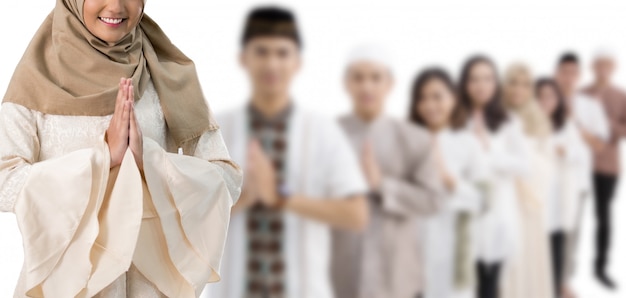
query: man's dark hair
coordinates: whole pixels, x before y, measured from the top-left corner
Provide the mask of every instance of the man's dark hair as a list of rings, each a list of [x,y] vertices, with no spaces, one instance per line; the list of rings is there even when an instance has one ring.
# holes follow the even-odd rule
[[[284,37],[292,40],[300,47],[302,47],[302,42],[298,28],[296,17],[290,10],[275,6],[264,6],[252,9],[246,19],[246,20],[241,40],[241,45],[244,46],[252,39],[258,37]]]
[[[567,52],[563,54],[562,54],[559,59],[558,62],[558,66],[568,63],[580,64],[579,63],[580,61],[578,55],[572,52]]]

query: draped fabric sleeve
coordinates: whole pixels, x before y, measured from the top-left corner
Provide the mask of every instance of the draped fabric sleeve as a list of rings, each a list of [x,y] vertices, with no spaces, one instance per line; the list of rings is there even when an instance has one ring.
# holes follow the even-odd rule
[[[465,163],[460,176],[456,181],[456,186],[452,192],[452,197],[457,198],[450,201],[451,208],[458,211],[466,211],[472,213],[478,213],[482,208],[483,201],[481,197],[481,188],[483,188],[487,180],[488,173],[487,166],[485,161],[486,155],[481,148],[477,140],[472,136],[467,136],[464,146],[469,153],[469,158]]]
[[[24,107],[14,104],[3,104],[0,116],[0,212],[13,212],[16,199],[24,184],[33,163],[38,159],[39,145],[39,140],[37,134],[36,118],[30,110]]]
[[[496,148],[490,149],[485,160],[491,169],[491,176],[496,177],[503,176],[511,178],[519,178],[528,175],[529,171],[528,160],[531,153],[531,149],[523,130],[521,120],[511,115],[510,122],[501,127],[497,134],[501,134],[502,144]]]
[[[219,281],[220,263],[224,248],[230,215],[230,209],[239,197],[242,179],[241,170],[231,161],[219,130],[207,132],[201,136],[193,156],[169,153],[151,138],[144,138],[144,162],[145,188],[152,198],[148,203],[153,206],[143,207],[154,212],[145,212],[136,253],[133,261],[139,270],[168,297],[198,297],[206,283]]]
[[[401,177],[395,177],[389,176],[383,177],[380,189],[382,200],[382,208],[387,213],[403,217],[411,217],[417,215],[429,216],[439,211],[446,200],[445,191],[441,181],[437,176],[432,174],[437,172],[436,167],[435,151],[431,144],[431,137],[423,130],[418,130],[413,127],[399,127],[403,133],[401,139],[406,142],[405,147],[407,159],[407,173]]]
[[[141,213],[141,201],[126,198],[141,197],[141,189],[134,191],[131,184],[141,184],[140,175],[132,159],[132,154],[127,153],[119,174],[110,172],[108,147],[104,141],[104,136],[100,136],[92,147],[74,151],[61,156],[43,161],[38,160],[39,150],[36,113],[16,104],[4,104],[0,113],[1,165],[3,192],[3,201],[12,206],[4,210],[15,212],[19,229],[22,233],[24,252],[24,264],[15,293],[15,297],[91,297],[127,270],[130,264],[138,231]],[[124,182],[115,184],[113,178],[109,184],[109,177],[116,177]]]

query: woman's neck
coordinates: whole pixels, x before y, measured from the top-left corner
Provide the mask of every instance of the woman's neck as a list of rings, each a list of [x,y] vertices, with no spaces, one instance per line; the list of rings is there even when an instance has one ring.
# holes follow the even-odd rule
[[[445,130],[450,127],[449,121],[444,123],[431,125],[429,125],[429,129],[432,134],[437,134]]]

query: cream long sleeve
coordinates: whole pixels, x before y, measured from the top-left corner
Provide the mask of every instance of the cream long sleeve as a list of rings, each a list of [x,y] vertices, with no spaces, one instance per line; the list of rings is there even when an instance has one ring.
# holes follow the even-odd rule
[[[0,113],[0,212],[15,212],[24,242],[25,262],[14,297],[92,297],[99,292],[118,293],[99,297],[140,297],[149,293],[159,293],[172,297],[197,297],[205,283],[219,280],[219,269],[231,207],[240,195],[241,171],[231,160],[219,130],[206,132],[200,139],[193,156],[168,153],[164,148],[173,149],[155,89],[151,85],[136,106],[136,112],[144,137],[144,180],[136,166],[131,153],[127,152],[121,167],[109,171],[109,152],[103,137],[111,116],[98,117],[46,115],[12,103],[3,104]],[[125,273],[132,264],[137,268],[143,283],[148,285],[143,294],[129,292],[136,280]],[[106,291],[124,286],[126,290]]]

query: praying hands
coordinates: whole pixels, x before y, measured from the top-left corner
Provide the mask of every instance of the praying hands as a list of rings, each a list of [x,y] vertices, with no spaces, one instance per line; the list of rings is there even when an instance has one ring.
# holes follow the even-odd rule
[[[110,167],[113,168],[120,165],[127,149],[130,148],[132,152],[139,169],[143,171],[143,148],[142,133],[136,118],[134,107],[134,87],[132,84],[132,79],[122,78],[119,84],[119,89],[116,101],[115,110],[106,133],[106,141],[109,147],[110,154],[111,158]]]

